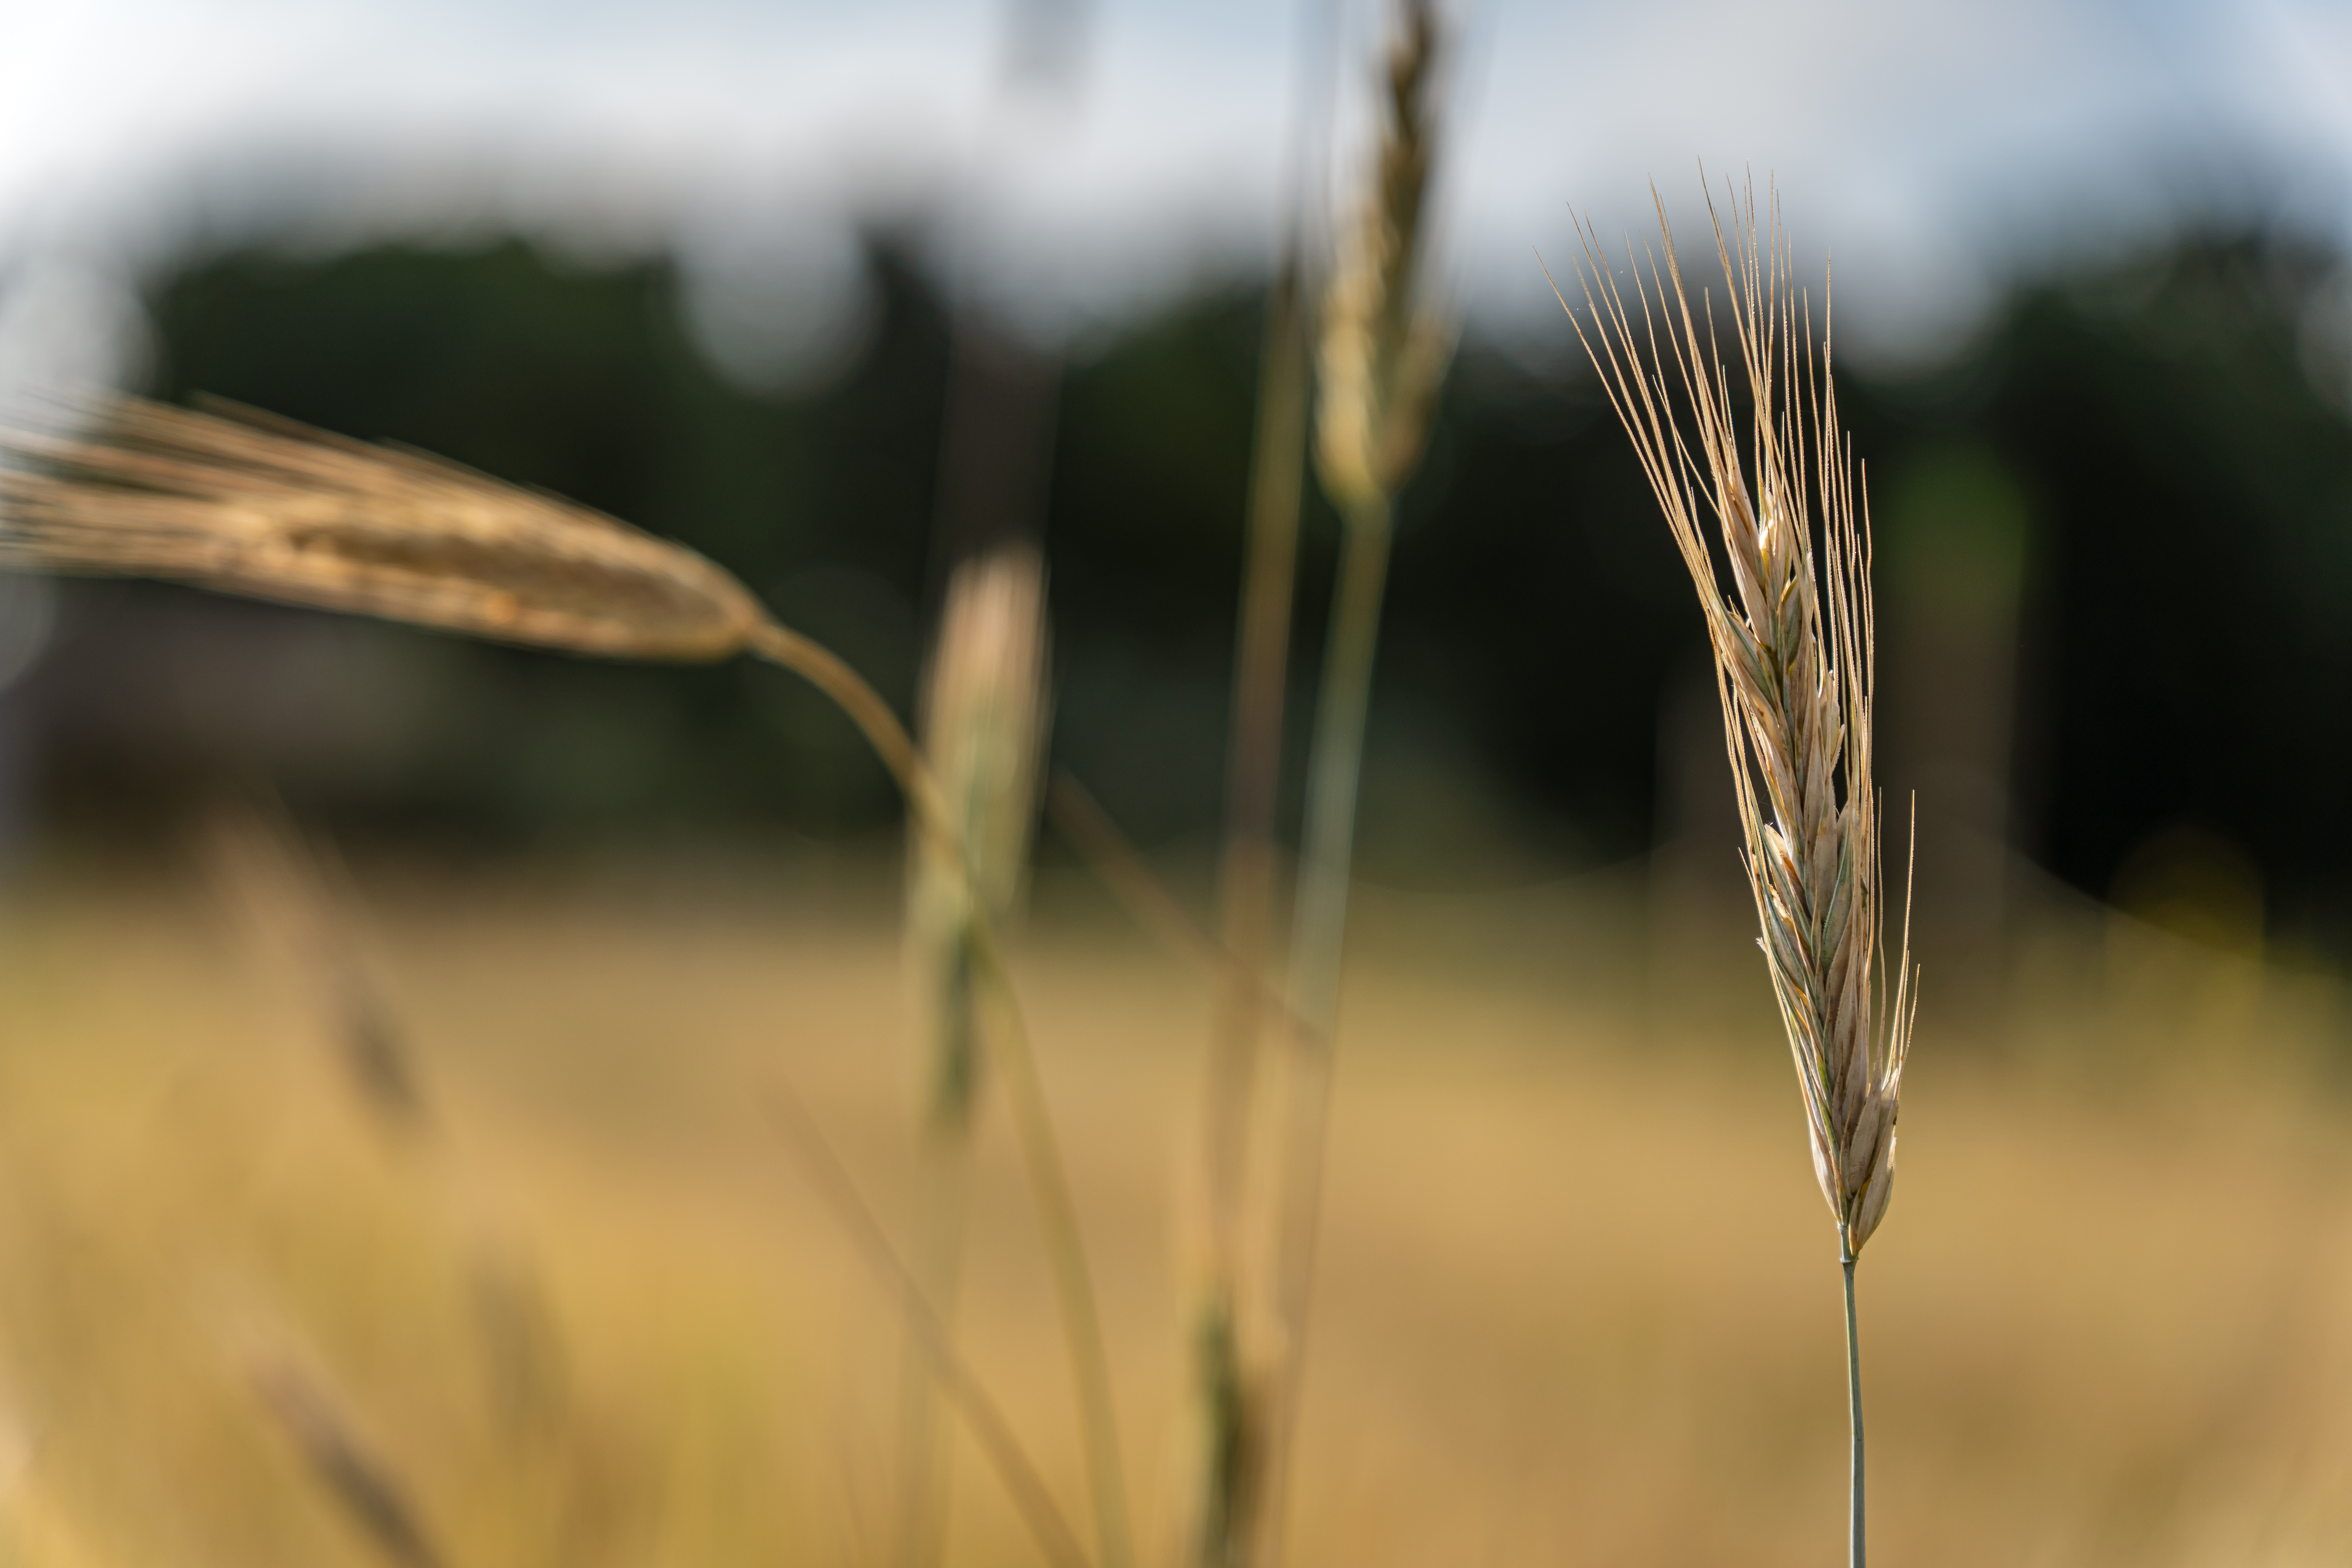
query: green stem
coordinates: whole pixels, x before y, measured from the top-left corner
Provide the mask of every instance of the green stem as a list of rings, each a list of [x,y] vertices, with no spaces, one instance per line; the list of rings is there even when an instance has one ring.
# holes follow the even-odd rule
[[[1850,1405],[1851,1461],[1850,1497],[1850,1568],[1865,1568],[1864,1487],[1864,1442],[1860,1376],[1854,1279],[1856,1258],[1844,1226],[1840,1227]]]
[[[1302,1383],[1313,1271],[1318,1237],[1321,1188],[1360,764],[1391,535],[1391,500],[1381,493],[1349,505],[1318,706],[1303,839],[1304,863],[1290,957],[1293,1010],[1304,1027],[1294,1062],[1291,1117],[1281,1178],[1276,1270],[1282,1354],[1272,1392],[1263,1514],[1265,1561],[1278,1562],[1287,1492],[1290,1448]]]
[[[1257,1480],[1258,1447],[1250,1437],[1256,1420],[1241,1343],[1241,1240],[1250,1131],[1265,1017],[1284,712],[1306,441],[1307,336],[1297,257],[1294,248],[1269,294],[1260,369],[1245,569],[1237,637],[1224,844],[1220,872],[1224,964],[1207,1059],[1201,1148],[1203,1258],[1189,1338],[1206,1452],[1194,1521],[1193,1560],[1207,1568],[1245,1561]]]

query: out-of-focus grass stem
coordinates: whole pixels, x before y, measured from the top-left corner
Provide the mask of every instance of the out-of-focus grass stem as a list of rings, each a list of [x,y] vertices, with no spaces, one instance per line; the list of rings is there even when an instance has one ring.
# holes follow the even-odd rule
[[[1207,1553],[1246,1529],[1255,1438],[1242,1324],[1242,1237],[1253,1108],[1258,1081],[1276,865],[1275,836],[1306,439],[1308,349],[1299,258],[1295,246],[1269,295],[1261,355],[1248,531],[1234,689],[1225,833],[1220,872],[1224,978],[1219,993],[1208,1061],[1201,1150],[1203,1258],[1189,1340],[1206,1446],[1199,1542]]]
[[[1263,1392],[1261,1487],[1243,1562],[1280,1560],[1317,1243],[1360,771],[1396,498],[1419,465],[1455,340],[1454,325],[1424,298],[1430,181],[1441,141],[1435,87],[1442,29],[1432,0],[1398,0],[1396,25],[1380,75],[1381,121],[1377,154],[1324,297],[1318,348],[1316,453],[1318,479],[1343,518],[1343,537],[1318,700],[1302,836],[1302,868],[1289,958],[1291,1009],[1301,1024],[1299,1047],[1292,1057],[1272,1205],[1273,1363]]]
[[[945,593],[919,710],[921,740],[932,776],[957,813],[964,864],[955,862],[917,826],[910,836],[906,939],[919,1022],[921,1089],[918,1132],[922,1190],[915,1267],[926,1297],[952,1331],[956,1314],[973,1144],[986,1073],[986,1045],[971,950],[971,926],[981,913],[1001,928],[1017,913],[1034,822],[1037,776],[1049,707],[1044,562],[1034,547],[1006,542],[977,552],[955,567]],[[902,1373],[897,1472],[900,1493],[896,1555],[900,1568],[934,1568],[945,1548],[952,1450],[941,1447],[935,1370],[910,1331]]]
[[[895,1295],[918,1344],[930,1362],[942,1390],[961,1412],[1045,1556],[1058,1568],[1090,1568],[1087,1557],[1009,1424],[955,1346],[951,1334],[911,1273],[891,1247],[884,1232],[797,1097],[779,1087],[769,1095],[769,1107],[778,1129],[871,1269]]]
[[[1358,497],[1347,510],[1340,568],[1318,696],[1303,837],[1303,861],[1291,950],[1291,1006],[1303,1026],[1293,1057],[1277,1199],[1275,1288],[1285,1340],[1276,1384],[1270,1392],[1264,1503],[1265,1561],[1278,1561],[1289,1474],[1289,1455],[1305,1363],[1306,1327],[1318,1237],[1324,1160],[1361,760],[1391,545],[1391,505],[1384,491]]]

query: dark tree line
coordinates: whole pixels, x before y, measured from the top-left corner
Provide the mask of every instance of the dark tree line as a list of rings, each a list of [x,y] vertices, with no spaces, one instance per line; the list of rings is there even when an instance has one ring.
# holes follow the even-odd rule
[[[1895,379],[1843,372],[1844,413],[1870,465],[1882,552],[1937,595],[1957,571],[1937,550],[1979,526],[1999,534],[1975,559],[2022,558],[2010,833],[2058,876],[2100,894],[2133,847],[2167,821],[2194,820],[2240,845],[2263,871],[2275,924],[2352,946],[2352,436],[2327,327],[2341,316],[2339,258],[2275,235],[2196,236],[2125,266],[2023,285],[1953,363]],[[194,264],[154,293],[158,395],[207,391],[357,436],[395,438],[677,535],[724,563],[906,702],[915,678],[950,340],[941,303],[904,251],[877,241],[871,331],[838,375],[791,396],[742,391],[709,368],[685,331],[667,265],[569,270],[516,243],[461,253],[386,248],[319,260],[240,253]],[[63,823],[118,823],[168,811],[227,773],[268,769],[303,804],[361,831],[434,834],[485,848],[568,847],[610,839],[859,835],[891,821],[891,795],[844,722],[772,670],[604,668],[132,584],[80,584],[69,595],[57,646],[21,697],[38,808]],[[1657,824],[1660,704],[1698,658],[1689,591],[1621,436],[1588,376],[1546,374],[1473,343],[1451,383],[1427,468],[1406,500],[1365,786],[1368,874],[1430,884],[1594,864],[1643,852]],[[1257,339],[1258,295],[1234,287],[1139,324],[1064,370],[1047,521],[1059,679],[1056,752],[1148,840],[1211,831],[1216,816]],[[1297,652],[1311,670],[1335,536],[1319,504],[1309,516]],[[1973,510],[1958,473],[1992,476],[2007,511]]]

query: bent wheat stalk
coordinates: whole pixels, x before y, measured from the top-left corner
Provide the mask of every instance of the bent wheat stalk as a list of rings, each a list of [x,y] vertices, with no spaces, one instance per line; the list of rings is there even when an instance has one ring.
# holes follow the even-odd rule
[[[100,435],[75,440],[0,429],[0,456],[39,466],[0,468],[0,567],[62,574],[152,575],[281,602],[376,616],[594,658],[707,662],[751,653],[809,679],[856,724],[898,786],[918,826],[968,879],[973,869],[954,815],[906,728],[873,687],[830,650],[777,622],[733,576],[692,551],[572,503],[520,489],[425,455],[361,443],[243,409],[233,419],[122,398],[102,406]],[[1108,1363],[1071,1193],[1024,1021],[985,911],[976,910],[971,934],[975,973],[995,996],[1016,1136],[1038,1212],[1069,1352],[1106,1568],[1131,1563]]]
[[[1696,589],[1711,643],[1762,947],[1800,1080],[1816,1177],[1835,1221],[1843,1278],[1851,1429],[1850,1563],[1865,1560],[1863,1426],[1853,1279],[1858,1254],[1884,1218],[1892,1192],[1900,1081],[1913,1031],[1916,995],[1906,927],[1890,1001],[1875,972],[1883,952],[1880,810],[1873,782],[1874,619],[1867,504],[1848,442],[1838,424],[1827,331],[1816,356],[1808,308],[1790,288],[1789,251],[1774,198],[1760,237],[1753,191],[1731,197],[1731,232],[1708,199],[1738,353],[1733,370],[1719,362],[1712,316],[1693,313],[1662,200],[1657,202],[1664,264],[1632,265],[1634,293],[1630,304],[1606,264],[1591,225],[1580,224],[1586,320],[1569,314],[1634,447]],[[1708,539],[1707,519],[1733,583],[1726,591]],[[1749,405],[1744,432],[1735,410],[1736,395]]]

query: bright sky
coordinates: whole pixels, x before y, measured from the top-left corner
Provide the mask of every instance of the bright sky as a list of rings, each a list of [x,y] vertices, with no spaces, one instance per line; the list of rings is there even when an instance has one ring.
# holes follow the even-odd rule
[[[1009,0],[669,0],[660,5],[587,0],[0,0],[0,384],[109,378],[137,355],[136,284],[182,249],[264,235],[314,247],[369,236],[527,232],[590,256],[673,246],[687,258],[706,336],[752,370],[817,360],[855,308],[851,226],[865,214],[932,211],[948,269],[1045,332],[1069,333],[1270,253],[1300,66],[1299,0],[1026,0],[1083,12],[1077,86],[1066,101],[1008,106],[1002,84]],[[1460,0],[1445,248],[1463,304],[1484,326],[1548,334],[1558,318],[1534,257],[1568,258],[1570,203],[1616,236],[1644,226],[1650,177],[1685,219],[1699,221],[1696,166],[1777,176],[1803,266],[1835,254],[1841,321],[1866,348],[1916,353],[1965,328],[2001,275],[2073,248],[2129,243],[2189,205],[2262,213],[2283,206],[2326,232],[2352,237],[2352,8],[2315,0],[1717,0],[1595,5],[1567,0]],[[1381,11],[1372,0],[1312,0],[1339,9],[1340,172],[1350,169]]]

